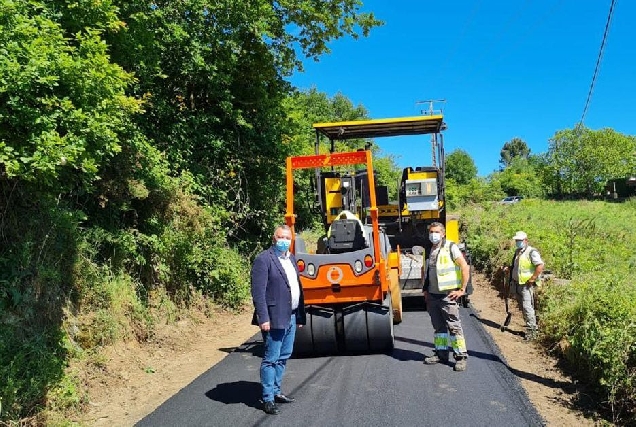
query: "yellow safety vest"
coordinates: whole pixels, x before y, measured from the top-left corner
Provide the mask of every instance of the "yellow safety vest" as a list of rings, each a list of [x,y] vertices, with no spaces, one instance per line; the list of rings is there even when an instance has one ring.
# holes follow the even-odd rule
[[[528,246],[519,257],[518,262],[518,283],[523,285],[530,279],[536,270],[536,266],[532,263],[530,255],[534,248]]]
[[[437,257],[436,264],[438,287],[440,291],[445,291],[457,289],[461,289],[462,279],[461,268],[453,261],[450,248],[453,242],[447,240],[443,246],[440,249]]]

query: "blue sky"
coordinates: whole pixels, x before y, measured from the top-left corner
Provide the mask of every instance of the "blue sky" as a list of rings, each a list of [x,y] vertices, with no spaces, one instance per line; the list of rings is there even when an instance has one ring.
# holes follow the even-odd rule
[[[606,23],[611,0],[546,0],[484,1],[367,0],[361,10],[373,12],[385,25],[375,29],[368,38],[338,40],[330,44],[331,54],[322,57],[319,62],[305,61],[305,71],[294,75],[290,81],[302,90],[314,87],[330,96],[340,92],[357,105],[364,104],[373,119],[417,115],[424,106],[415,104],[420,100],[445,98],[444,113],[448,128],[444,135],[446,154],[460,148],[469,153],[477,165],[479,175],[484,176],[499,168],[500,150],[505,142],[515,137],[523,139],[534,154],[547,152],[549,139],[559,130],[572,128],[580,121],[588,94]],[[616,4],[599,72],[584,123],[591,129],[610,128],[627,135],[636,135],[636,1],[619,0]],[[396,155],[400,167],[427,165],[431,162],[429,136],[376,139],[384,152]]]

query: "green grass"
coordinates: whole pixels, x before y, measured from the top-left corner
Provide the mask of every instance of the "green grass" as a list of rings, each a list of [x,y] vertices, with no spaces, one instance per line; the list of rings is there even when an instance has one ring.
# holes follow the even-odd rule
[[[603,403],[611,414],[613,423],[629,425],[636,423],[636,231],[636,201],[613,203],[598,201],[562,201],[525,200],[518,204],[505,206],[494,203],[466,207],[460,210],[463,223],[463,232],[472,254],[475,265],[495,278],[500,272],[500,267],[510,263],[514,250],[511,238],[518,229],[528,233],[530,244],[539,249],[547,267],[556,277],[569,280],[545,283],[540,293],[541,339],[546,348],[558,352],[580,379],[594,386],[605,398]]]

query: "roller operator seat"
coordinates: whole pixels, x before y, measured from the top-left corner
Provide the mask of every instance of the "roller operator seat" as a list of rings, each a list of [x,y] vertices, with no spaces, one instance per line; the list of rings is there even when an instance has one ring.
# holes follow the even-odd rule
[[[343,211],[331,225],[327,234],[327,246],[330,253],[341,253],[359,250],[368,247],[368,240],[362,223],[354,214],[349,211]]]

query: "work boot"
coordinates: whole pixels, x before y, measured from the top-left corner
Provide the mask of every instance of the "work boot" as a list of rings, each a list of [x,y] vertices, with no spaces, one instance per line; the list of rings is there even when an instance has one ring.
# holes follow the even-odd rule
[[[461,371],[465,371],[467,367],[467,358],[465,357],[458,357],[456,360],[456,362],[453,369],[456,371],[460,372]]]
[[[426,356],[424,359],[424,364],[430,365],[440,363],[440,362],[444,363],[448,362],[448,356],[444,357],[439,355],[441,354],[436,351],[430,356]]]

